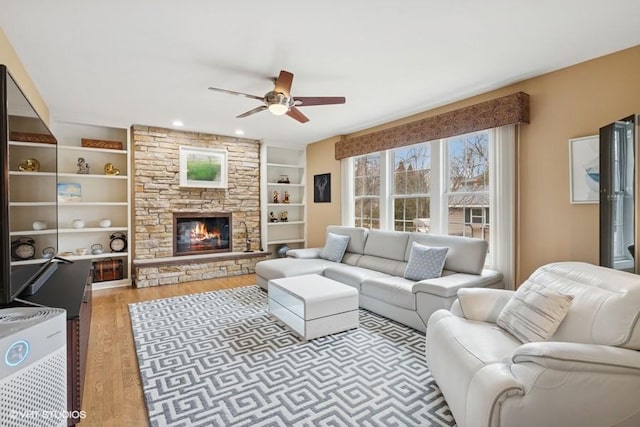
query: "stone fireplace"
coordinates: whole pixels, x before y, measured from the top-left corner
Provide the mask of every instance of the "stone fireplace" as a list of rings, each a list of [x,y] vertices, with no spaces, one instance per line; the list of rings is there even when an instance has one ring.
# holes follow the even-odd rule
[[[223,252],[230,252],[231,248],[232,224],[230,212],[214,213],[200,213],[194,212],[186,213],[182,212],[173,214],[173,228],[174,240],[173,255],[178,256],[204,254]]]
[[[134,169],[133,180],[133,223],[135,227],[132,241],[134,283],[136,287],[146,287],[255,273],[255,263],[268,256],[260,247],[260,142],[255,140],[137,125],[131,127],[132,152]],[[179,154],[180,146],[218,149],[227,151],[227,188],[193,188],[180,186],[180,169]],[[247,236],[250,236],[253,253],[245,253]]]

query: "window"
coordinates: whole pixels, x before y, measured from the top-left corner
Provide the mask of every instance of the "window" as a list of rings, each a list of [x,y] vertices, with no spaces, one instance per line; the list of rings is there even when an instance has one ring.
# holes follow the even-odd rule
[[[357,157],[353,159],[354,193],[354,198],[355,208],[354,212],[355,226],[373,229],[379,229],[380,228],[381,158],[380,152]]]
[[[446,165],[447,181],[447,188],[446,193],[448,234],[480,238],[489,240],[488,227],[489,195],[489,177],[490,173],[489,156],[489,131],[484,131],[447,139],[445,144],[447,161]]]
[[[395,149],[391,152],[392,162],[392,178],[393,218],[394,230],[401,231],[426,231],[430,218],[430,199],[429,195],[431,183],[430,147],[428,143]]]
[[[491,159],[495,157],[496,142],[499,132],[492,130],[486,130],[437,141],[427,142],[352,158],[346,166],[348,174],[352,174],[353,196],[349,203],[351,212],[346,211],[345,223],[368,228],[403,231],[414,231],[455,235],[484,239],[492,245],[490,233],[491,198],[490,179],[495,172],[491,167]]]

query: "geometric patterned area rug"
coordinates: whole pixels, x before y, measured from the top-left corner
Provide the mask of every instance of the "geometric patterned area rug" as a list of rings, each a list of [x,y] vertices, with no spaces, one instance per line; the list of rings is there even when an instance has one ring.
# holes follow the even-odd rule
[[[425,337],[422,333],[362,309],[359,328],[305,342],[296,337],[269,315],[266,291],[255,285],[131,304],[129,308],[144,393],[151,426],[364,426],[454,426],[455,422],[443,397],[430,374],[425,361]]]

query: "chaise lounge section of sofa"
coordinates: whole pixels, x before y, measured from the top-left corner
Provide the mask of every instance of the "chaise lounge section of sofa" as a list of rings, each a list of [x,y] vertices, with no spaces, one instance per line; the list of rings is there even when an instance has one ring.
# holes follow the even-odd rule
[[[496,271],[484,269],[487,247],[487,241],[465,237],[394,231],[369,230],[364,228],[340,226],[329,226],[326,232],[350,237],[347,247],[340,263],[320,258],[321,248],[296,249],[287,252],[287,257],[263,261],[256,264],[257,283],[266,290],[269,280],[309,274],[317,274],[356,288],[359,293],[359,303],[361,307],[424,332],[430,315],[438,309],[448,309],[456,298],[458,289],[473,287],[503,288],[502,275]],[[441,277],[417,281],[406,279],[404,275],[414,242],[431,247],[448,247]]]

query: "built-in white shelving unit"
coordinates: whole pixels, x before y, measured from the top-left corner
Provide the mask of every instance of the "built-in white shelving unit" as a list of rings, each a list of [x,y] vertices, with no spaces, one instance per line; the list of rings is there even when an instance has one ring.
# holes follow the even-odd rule
[[[305,192],[306,154],[304,150],[272,146],[263,144],[261,153],[262,169],[262,188],[266,189],[263,195],[263,213],[262,232],[264,249],[272,252],[272,256],[277,256],[279,248],[285,245],[291,248],[305,247],[306,239],[306,219]],[[274,195],[277,191],[278,202],[274,203]],[[288,195],[288,203],[284,203],[285,197],[285,191]],[[284,211],[286,214],[287,221],[282,220]]]
[[[56,226],[57,222],[56,183],[56,144],[14,141],[9,140],[9,166],[10,186],[9,190],[10,198],[9,206],[10,212],[10,230],[9,234],[12,240],[23,238],[33,239],[35,248],[35,259],[21,260],[12,260],[11,265],[43,263],[42,253],[45,248],[57,248],[57,239]],[[32,159],[38,162],[40,168],[36,171],[26,171],[20,170],[20,165],[28,159]],[[42,230],[35,230],[32,225],[36,221],[41,221],[45,223],[47,228]]]
[[[130,235],[130,202],[131,204],[129,134],[128,129],[59,122],[53,125],[53,132],[58,141],[58,184],[79,184],[81,189],[81,199],[73,202],[58,198],[58,217],[59,247],[60,253],[71,259],[92,259],[98,261],[108,258],[122,259],[124,277],[120,280],[105,281],[94,283],[94,288],[121,286],[131,285],[131,261],[129,252],[111,252],[110,245],[112,233],[124,233],[128,239]],[[122,149],[82,147],[82,138],[95,140],[118,141],[122,143]],[[77,248],[85,248],[90,251],[93,244],[101,244],[104,252],[100,254],[77,255]],[[120,171],[119,175],[106,175],[104,168],[108,162]],[[89,165],[89,173],[78,173],[80,157]],[[85,225],[81,228],[74,228],[72,224],[75,219],[81,219]],[[112,223],[107,227],[100,227],[100,221],[107,218]]]

